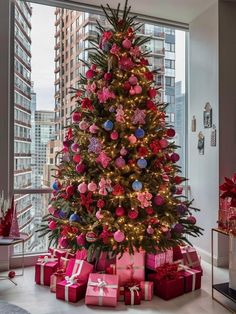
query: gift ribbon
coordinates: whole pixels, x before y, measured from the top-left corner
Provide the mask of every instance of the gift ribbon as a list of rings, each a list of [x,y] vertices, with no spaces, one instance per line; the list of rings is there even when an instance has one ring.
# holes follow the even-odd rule
[[[40,266],[40,284],[43,285],[44,285],[44,267],[46,263],[51,262],[56,262],[57,260],[58,259],[47,256],[42,257],[44,258],[39,258],[37,262]]]
[[[149,286],[149,282],[144,282],[144,300],[148,300],[148,294]]]
[[[76,283],[78,281],[75,278],[75,276],[78,274],[74,274],[74,275],[70,277],[68,276],[65,277],[65,279],[67,283],[65,286],[65,301],[67,301],[68,303],[69,299],[69,287]]]
[[[75,260],[74,267],[73,265],[72,275],[75,273],[79,276],[81,272],[84,261],[85,260]]]
[[[104,288],[112,288],[116,289],[119,287],[116,285],[107,284],[106,281],[105,281],[100,278],[99,279],[98,277],[97,282],[90,281],[89,280],[88,285],[91,286],[99,288],[98,301],[98,305],[100,306],[104,305],[103,304]]]
[[[135,285],[131,287],[128,287],[129,291],[130,289],[131,297],[131,305],[134,305],[135,301],[135,291],[139,297],[139,286]]]
[[[130,255],[130,264],[129,264],[126,266],[119,266],[118,265],[117,270],[119,269],[120,270],[130,270],[131,275],[130,273],[131,280],[133,280],[135,270],[138,269],[144,269],[144,266],[134,266],[134,256],[132,255]]]
[[[190,291],[194,291],[196,286],[196,273],[187,266],[185,265],[179,265],[179,269],[178,267],[179,270],[183,270],[191,274],[193,278],[192,281],[192,290]]]

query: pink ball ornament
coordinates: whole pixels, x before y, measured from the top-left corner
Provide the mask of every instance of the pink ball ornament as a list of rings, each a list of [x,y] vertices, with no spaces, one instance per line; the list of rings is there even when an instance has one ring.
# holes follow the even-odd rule
[[[51,220],[48,225],[48,228],[51,230],[55,230],[57,227],[57,225],[55,221],[53,220]]]
[[[81,119],[81,113],[79,112],[73,112],[72,117],[72,122],[75,123],[79,123]]]
[[[95,213],[97,214],[95,214],[97,219],[99,220],[103,218],[103,216],[101,212],[101,210],[100,210]]]
[[[120,154],[120,155],[124,156],[127,155],[128,151],[123,147],[122,149],[121,147]]]
[[[164,204],[164,198],[160,195],[156,195],[154,198],[154,203],[158,206],[160,206]]]
[[[89,128],[89,132],[93,134],[97,133],[98,129],[98,127],[94,124],[92,124]]]
[[[117,140],[119,136],[117,131],[113,131],[110,136],[111,139],[113,140]]]
[[[174,163],[178,161],[179,161],[180,157],[177,153],[173,153],[170,157],[173,163],[174,161]]]
[[[79,234],[81,235],[76,236],[76,240],[78,245],[81,246],[83,246],[85,243],[85,235],[83,234]]]
[[[142,92],[142,87],[139,85],[135,85],[134,88],[135,94],[141,94]]]
[[[138,211],[134,209],[131,209],[128,213],[128,217],[133,220],[137,218],[138,216]]]
[[[73,156],[73,161],[76,163],[80,163],[81,161],[81,156],[78,154],[77,154]]]
[[[91,181],[88,185],[88,190],[92,192],[95,192],[97,188],[97,184],[92,181],[92,183]]]
[[[79,123],[79,127],[81,130],[85,130],[88,129],[89,125],[86,121],[82,120],[84,121],[82,121]]]
[[[85,73],[87,74],[85,74],[87,79],[92,79],[94,77],[95,73],[92,69],[90,69]]]
[[[132,96],[136,94],[134,88],[133,87],[129,90],[129,94]]]
[[[79,192],[83,194],[86,193],[87,189],[87,185],[84,181],[83,183],[79,184],[78,189]]]
[[[193,216],[189,216],[188,218],[187,216],[187,220],[190,224],[194,224],[192,225],[196,224],[196,218]]]
[[[61,237],[63,238],[60,238],[59,242],[59,246],[63,248],[67,248],[69,243],[68,242],[67,238],[65,237]]]
[[[54,214],[56,210],[57,209],[52,206],[50,204],[48,207],[48,211],[51,215],[55,215]]]
[[[147,233],[151,235],[154,233],[154,230],[151,226],[150,224],[147,229]]]
[[[163,148],[167,148],[169,144],[167,140],[165,139],[161,139],[159,142],[159,143],[162,149]]]
[[[115,212],[116,216],[120,217],[125,215],[125,209],[122,207],[120,206],[116,208]]]
[[[132,45],[132,42],[128,39],[127,38],[123,40],[122,45],[125,49],[130,49]]]
[[[115,161],[115,165],[119,168],[123,168],[124,167],[126,163],[124,159],[122,157],[118,157]]]
[[[129,141],[131,144],[135,144],[137,141],[137,139],[133,134],[128,137]]]
[[[79,144],[77,143],[73,143],[71,146],[71,148],[72,152],[77,153],[79,153],[80,149],[79,148]]]
[[[138,80],[136,76],[132,75],[129,79],[130,80],[128,80],[131,85],[136,85],[138,82]]]
[[[117,230],[114,234],[114,240],[117,242],[123,242],[125,239],[125,235],[121,230]]]

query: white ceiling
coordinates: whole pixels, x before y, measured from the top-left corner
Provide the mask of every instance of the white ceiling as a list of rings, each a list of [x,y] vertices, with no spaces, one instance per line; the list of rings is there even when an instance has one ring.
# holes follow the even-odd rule
[[[138,14],[142,14],[154,17],[176,21],[183,23],[189,23],[196,17],[205,10],[212,4],[218,0],[129,0],[129,4],[132,6],[132,11]],[[96,5],[102,4],[106,5],[107,2],[111,7],[116,7],[118,2],[120,2],[122,6],[126,0],[73,0],[78,2],[87,4]]]

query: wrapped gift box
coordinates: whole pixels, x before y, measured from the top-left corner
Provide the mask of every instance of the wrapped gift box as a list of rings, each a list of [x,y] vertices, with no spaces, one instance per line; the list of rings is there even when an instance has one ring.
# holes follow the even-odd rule
[[[185,265],[191,268],[201,271],[201,273],[203,272],[202,269],[201,265],[200,258],[197,253],[195,248],[188,246],[184,247],[181,248],[181,249],[183,256],[183,261],[184,265]]]
[[[124,292],[124,297],[125,305],[139,305],[141,302],[141,294],[140,287],[137,285],[132,285],[134,286],[125,287]]]
[[[62,270],[63,268],[65,272],[68,266],[69,262],[70,259],[64,258],[66,257],[61,257],[60,260],[60,267]]]
[[[185,266],[182,269],[181,274],[184,278],[184,292],[187,293],[201,288],[201,271],[189,268]],[[181,266],[180,264],[180,268],[181,270]]]
[[[183,259],[183,255],[181,249],[182,248],[178,245],[174,247],[173,248],[173,262],[180,261],[184,260]]]
[[[132,255],[126,252],[121,256],[122,255],[117,255],[116,260],[116,272],[119,277],[119,282],[121,287],[122,286],[127,282],[134,281],[134,280],[140,282],[140,281],[144,281],[145,277],[145,271],[144,267],[145,257],[145,252],[143,251],[141,252],[136,252]]]
[[[50,281],[51,275],[55,273],[57,270],[59,264],[57,258],[47,257],[49,256],[45,256],[43,257],[38,259],[38,260],[35,266],[35,280],[36,284],[50,286]]]
[[[59,258],[64,257],[68,259],[70,258],[74,258],[75,256],[75,254],[71,253],[69,250],[56,248],[49,248],[48,250],[52,257],[55,257],[61,259]]]
[[[154,281],[154,293],[158,296],[165,300],[169,300],[184,294],[184,278],[183,276],[179,276],[178,278],[170,280],[171,279],[163,279],[159,281],[159,280]]]
[[[80,280],[81,281],[87,282],[89,275],[93,270],[93,265],[83,260],[71,259],[70,258],[66,271],[66,276],[69,276],[76,275]]]
[[[109,306],[114,307],[117,305],[118,291],[119,286],[118,283],[118,276],[116,275],[104,274],[93,273],[91,274],[90,274],[86,292],[85,300],[85,304],[90,305]]]
[[[156,268],[161,266],[162,265],[166,263],[173,263],[173,251],[174,250],[170,249],[163,252],[159,252],[156,254],[147,254],[146,257],[146,268],[150,269],[151,270],[156,270]]]
[[[115,264],[111,264],[110,266],[106,268],[106,273],[109,274],[116,274],[116,265]]]
[[[76,302],[84,298],[85,296],[86,288],[87,284],[86,282],[78,281],[75,278],[71,277],[65,277],[65,280],[62,281],[56,284],[56,298],[64,300],[68,302]]]
[[[87,262],[87,251],[86,249],[82,249],[80,250],[79,250],[76,252],[75,259],[82,260],[86,260]]]
[[[55,293],[56,291],[56,284],[64,280],[65,278],[65,272],[64,274],[63,270],[58,270],[57,272],[52,275],[51,274],[50,283],[50,291]]]
[[[141,281],[140,283],[140,287],[141,299],[144,300],[148,301],[152,300],[153,294],[153,282],[151,281]]]
[[[116,263],[116,259],[113,255],[113,258],[110,253],[106,252],[101,252],[100,256],[99,256],[95,265],[96,270],[99,271],[105,271],[111,264],[115,264]]]
[[[125,290],[124,286],[120,287],[119,286],[118,300],[119,301],[124,301],[124,290]]]

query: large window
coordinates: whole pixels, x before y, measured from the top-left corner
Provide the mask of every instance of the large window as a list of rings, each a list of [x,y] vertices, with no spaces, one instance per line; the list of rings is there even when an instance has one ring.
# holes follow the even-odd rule
[[[77,81],[80,73],[84,73],[85,68],[79,59],[89,60],[89,53],[83,49],[89,47],[88,38],[95,35],[95,21],[99,20],[102,25],[106,24],[103,16],[82,12],[30,3],[22,0],[15,0],[15,13],[14,62],[15,66],[14,85],[14,157],[14,181],[15,197],[17,201],[18,216],[21,231],[28,233],[28,241],[26,247],[26,252],[40,252],[45,250],[48,244],[46,239],[39,238],[35,231],[40,225],[43,216],[47,211],[47,207],[50,197],[57,152],[60,150],[65,130],[62,128],[70,123],[70,115],[74,107],[67,89],[72,86],[77,87]],[[145,47],[150,50],[149,63],[151,68],[157,70],[156,83],[162,92],[160,100],[169,103],[167,110],[167,121],[176,128],[175,142],[182,147],[178,150],[181,156],[180,164],[185,170],[185,131],[186,127],[185,113],[185,32],[164,26],[147,23],[140,30],[140,34],[151,37],[151,41]]]

